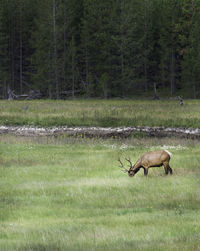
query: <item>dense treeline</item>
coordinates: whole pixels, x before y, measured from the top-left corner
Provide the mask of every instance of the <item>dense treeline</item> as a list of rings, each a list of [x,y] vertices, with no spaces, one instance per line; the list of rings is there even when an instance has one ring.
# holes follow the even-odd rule
[[[22,94],[34,90],[39,90],[44,97],[55,98],[63,98],[68,96],[103,97],[124,97],[152,91],[155,82],[157,89],[168,95],[178,94],[193,97],[199,97],[200,89],[200,0],[76,0],[0,0],[0,92],[2,98],[8,98],[8,90],[14,90],[16,94]]]

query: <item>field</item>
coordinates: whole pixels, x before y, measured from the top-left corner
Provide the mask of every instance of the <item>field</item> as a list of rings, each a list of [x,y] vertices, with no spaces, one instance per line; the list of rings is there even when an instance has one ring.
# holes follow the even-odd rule
[[[200,100],[185,100],[183,106],[180,106],[178,100],[160,100],[156,101],[150,100],[88,100],[85,101],[81,100],[50,101],[50,100],[27,101],[9,101],[0,100],[0,125],[30,125],[46,127],[53,126],[101,126],[105,127],[128,126],[153,126],[176,127],[181,127],[190,128],[188,127],[200,128]]]
[[[156,139],[142,138],[123,140],[80,139],[63,137],[57,138],[30,138],[1,135],[0,142],[0,250],[49,250],[168,250],[200,250],[200,143],[197,141],[169,138]],[[163,167],[150,169],[148,177],[144,177],[142,169],[135,177],[130,178],[120,170],[117,160],[119,156],[123,159],[129,155],[134,162],[142,152],[165,148],[174,154],[170,165],[175,173],[171,176],[165,176]]]

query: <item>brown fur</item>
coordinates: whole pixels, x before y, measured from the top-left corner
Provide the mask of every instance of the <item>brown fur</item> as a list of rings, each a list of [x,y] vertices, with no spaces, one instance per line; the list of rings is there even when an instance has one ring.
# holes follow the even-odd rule
[[[152,167],[157,167],[164,166],[166,176],[170,171],[170,174],[172,174],[172,170],[169,164],[170,159],[171,157],[169,152],[164,150],[160,150],[158,151],[152,152],[148,152],[144,154],[138,159],[134,165],[134,166],[131,165],[129,170],[128,171],[129,176],[131,177],[134,176],[142,167],[144,170],[144,175],[148,175],[148,169]],[[130,160],[129,161],[131,164]]]

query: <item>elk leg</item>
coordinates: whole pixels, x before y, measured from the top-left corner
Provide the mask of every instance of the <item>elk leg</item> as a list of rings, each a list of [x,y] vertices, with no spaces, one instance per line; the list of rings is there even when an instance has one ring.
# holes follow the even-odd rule
[[[148,168],[145,168],[144,166],[144,175],[147,176],[148,174]]]
[[[168,166],[169,166],[167,162],[166,162],[164,163],[163,163],[165,171],[165,174],[168,175],[169,170]]]
[[[173,174],[173,172],[170,166],[169,165],[168,163],[168,169],[171,175]]]

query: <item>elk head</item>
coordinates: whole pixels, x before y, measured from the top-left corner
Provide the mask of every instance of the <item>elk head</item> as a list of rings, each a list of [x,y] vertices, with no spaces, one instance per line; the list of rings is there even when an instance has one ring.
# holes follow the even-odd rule
[[[129,164],[129,169],[126,169],[123,164],[121,160],[120,159],[119,157],[118,160],[120,162],[120,166],[123,170],[122,171],[126,173],[127,172],[130,178],[131,177],[135,175],[134,166],[131,161],[130,158],[125,158],[126,162],[127,160],[128,162],[130,165]]]

